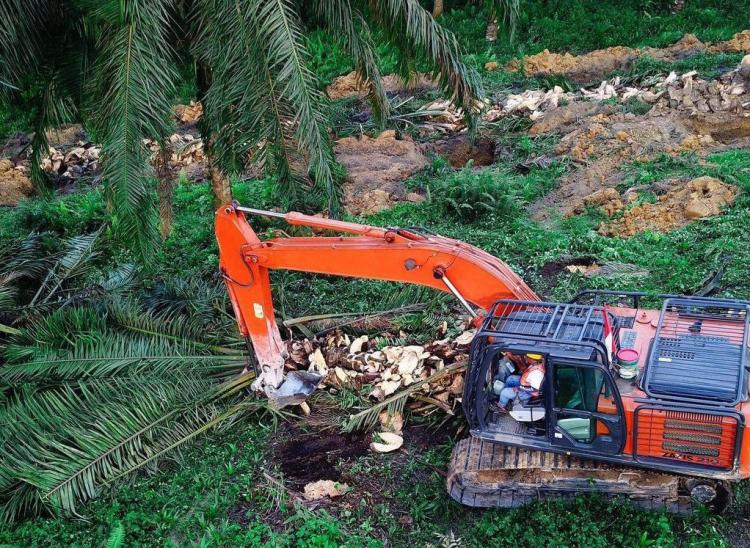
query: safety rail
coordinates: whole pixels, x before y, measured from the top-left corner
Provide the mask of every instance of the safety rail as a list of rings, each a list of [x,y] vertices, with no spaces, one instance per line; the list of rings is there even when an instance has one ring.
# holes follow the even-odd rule
[[[477,336],[490,336],[519,341],[532,341],[554,347],[587,347],[597,353],[602,364],[610,366],[610,357],[605,344],[604,308],[598,306],[580,305],[569,303],[558,303],[504,299],[496,302],[485,319]],[[609,322],[612,328],[613,340],[618,340],[619,327],[617,317],[608,311]]]

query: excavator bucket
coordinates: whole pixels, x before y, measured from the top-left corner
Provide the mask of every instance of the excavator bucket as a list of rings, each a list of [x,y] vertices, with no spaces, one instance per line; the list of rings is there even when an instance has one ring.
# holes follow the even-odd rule
[[[267,395],[272,407],[279,409],[288,406],[301,404],[310,395],[314,392],[323,379],[322,375],[316,373],[304,371],[291,371],[285,375],[283,382],[278,388],[271,390],[266,390]]]

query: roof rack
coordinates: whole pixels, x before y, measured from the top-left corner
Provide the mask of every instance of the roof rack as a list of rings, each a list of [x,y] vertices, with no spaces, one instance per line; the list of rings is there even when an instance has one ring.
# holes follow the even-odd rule
[[[591,351],[596,352],[604,365],[609,365],[610,359],[604,343],[604,309],[599,306],[504,299],[496,302],[485,319],[482,328],[482,334],[498,336],[513,341],[533,341],[539,346],[567,350],[568,357],[583,357],[575,355],[587,350],[590,356]],[[618,334],[617,319],[610,311],[609,315],[615,341]]]
[[[745,389],[745,370],[748,351],[748,328],[750,320],[750,305],[740,301],[720,300],[709,300],[698,298],[670,298],[665,301],[651,349],[643,381],[643,389],[651,396],[697,403],[710,403],[733,406],[742,401]]]

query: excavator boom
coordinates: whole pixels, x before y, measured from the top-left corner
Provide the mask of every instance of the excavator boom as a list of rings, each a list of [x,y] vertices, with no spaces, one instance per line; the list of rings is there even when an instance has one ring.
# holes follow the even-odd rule
[[[375,227],[305,215],[294,212],[284,214],[242,207],[234,203],[217,210],[215,226],[220,255],[220,266],[242,335],[251,340],[259,372],[255,387],[273,397],[284,379],[283,367],[286,356],[286,346],[281,338],[274,314],[269,270],[278,269],[417,284],[453,294],[476,317],[482,317],[498,299],[511,298],[527,300],[539,300],[535,293],[502,261],[471,245],[448,238],[413,230]],[[280,218],[290,225],[308,227],[318,232],[325,231],[339,235],[300,237],[279,237],[261,240],[246,220],[245,213]]]

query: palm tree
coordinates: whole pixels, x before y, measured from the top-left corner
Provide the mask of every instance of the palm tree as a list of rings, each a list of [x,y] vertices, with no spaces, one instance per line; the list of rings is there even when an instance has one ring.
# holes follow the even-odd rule
[[[48,148],[43,130],[65,120],[80,119],[103,144],[103,175],[116,228],[139,256],[147,256],[157,240],[153,196],[154,174],[143,139],[160,139],[171,132],[171,112],[179,66],[190,63],[200,70],[196,78],[204,108],[202,135],[209,151],[212,185],[217,201],[226,201],[231,194],[227,174],[238,170],[249,153],[277,178],[283,205],[299,205],[312,195],[336,216],[338,205],[336,173],[324,115],[324,101],[310,68],[304,38],[305,20],[331,31],[346,47],[360,76],[369,86],[373,110],[380,124],[388,117],[388,103],[381,83],[371,29],[377,28],[399,49],[405,73],[418,58],[429,62],[442,88],[471,116],[480,90],[476,76],[461,63],[456,38],[435,22],[416,0],[127,0],[108,0],[88,3],[65,0],[0,0],[0,14],[7,23],[0,33],[0,84],[7,93],[33,94],[37,104],[33,148],[33,174],[38,186],[45,184],[39,165]]]
[[[430,62],[441,85],[470,116],[480,90],[473,74],[460,63],[456,41],[414,0],[257,0],[240,2],[224,0],[114,0],[91,2],[55,0],[0,0],[0,15],[7,24],[0,28],[0,84],[7,93],[23,93],[36,99],[34,162],[38,184],[44,184],[38,166],[46,151],[45,128],[79,118],[103,145],[103,178],[116,232],[129,238],[135,251],[146,256],[158,237],[154,212],[154,173],[143,138],[160,140],[171,131],[171,109],[179,60],[194,62],[204,114],[200,129],[207,145],[217,182],[239,166],[249,151],[275,175],[287,200],[304,201],[310,190],[327,199],[332,214],[337,206],[334,166],[324,115],[324,100],[308,67],[301,14],[341,36],[369,90],[375,116],[381,123],[388,117],[388,103],[380,79],[370,25],[376,25],[401,53],[405,72],[420,57]],[[244,396],[253,374],[238,375],[246,363],[223,288],[205,283],[176,281],[139,293],[137,268],[127,264],[102,277],[102,257],[110,231],[102,228],[59,245],[47,235],[33,235],[0,251],[0,481],[0,522],[42,513],[74,513],[77,507],[120,479],[156,462],[208,429],[218,427],[244,411],[264,408],[258,401]],[[215,182],[216,193],[228,191],[226,185]],[[158,189],[168,197],[171,185]]]
[[[6,335],[0,354],[0,517],[0,523],[13,521],[23,516],[54,513],[70,514],[113,482],[159,460],[206,430],[217,427],[241,413],[264,408],[263,403],[243,396],[254,375],[238,375],[245,363],[222,287],[202,283],[174,281],[146,294],[137,291],[137,270],[128,264],[95,281],[99,261],[107,245],[105,232],[101,230],[67,240],[56,254],[49,250],[59,245],[46,234],[35,234],[0,252],[0,333]]]

